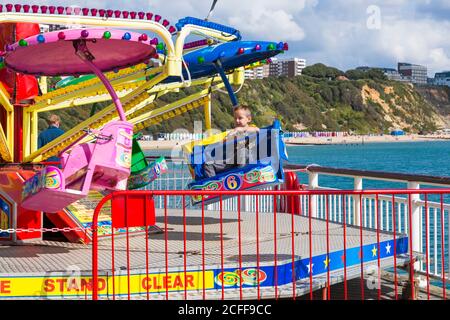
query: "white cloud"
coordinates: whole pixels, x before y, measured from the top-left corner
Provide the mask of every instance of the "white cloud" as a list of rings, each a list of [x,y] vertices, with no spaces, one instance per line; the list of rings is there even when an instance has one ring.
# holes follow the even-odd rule
[[[275,41],[279,40],[294,41],[298,41],[303,39],[305,35],[303,30],[293,19],[292,15],[282,10],[276,10],[271,12],[264,10],[258,10],[243,22],[240,16],[233,16],[228,19],[230,25],[235,26],[245,35],[253,35],[253,38],[257,37]]]
[[[389,25],[385,25],[376,39],[381,46],[382,50],[385,54],[392,55],[399,60],[412,60],[417,62],[426,64],[430,62],[431,53],[440,47],[443,53],[443,45],[449,48],[446,40],[450,29],[450,23],[446,22],[438,22],[429,20],[415,21],[402,20]],[[434,61],[435,66],[443,67],[439,61]],[[435,53],[433,56],[437,57]]]
[[[430,51],[430,55],[429,56],[431,63],[430,63],[434,69],[435,70],[439,70],[446,71],[450,70],[450,58],[448,54],[444,52],[444,48],[435,48]]]
[[[307,0],[281,0],[277,1],[269,0],[252,1],[238,0],[219,0],[213,13],[209,20],[220,23],[230,25],[241,31],[244,38],[249,39],[281,41],[284,40],[292,40],[297,41],[303,39],[304,32],[294,15],[301,12],[307,4],[312,6],[315,1]],[[151,1],[152,7],[157,8],[166,15],[170,16],[173,22],[187,15],[204,18],[208,15],[212,0],[188,1],[170,1],[157,0]]]
[[[353,0],[335,0],[331,2],[321,0],[316,8],[306,10],[298,17],[306,35],[304,41],[298,43],[298,47],[303,49],[300,54],[306,56],[308,63],[323,62],[346,70],[361,65],[388,67],[396,67],[398,61],[404,61],[426,65],[429,70],[429,77],[435,72],[450,68],[448,58],[450,50],[450,44],[447,39],[450,31],[450,22],[440,19],[443,10],[450,8],[449,2],[421,0],[414,1],[398,0],[361,1]],[[380,8],[380,29],[371,29],[367,27],[367,22],[372,16],[367,12],[367,8],[374,3]]]
[[[298,22],[294,19],[294,15],[302,11],[306,5],[314,5],[318,0],[280,0],[276,1],[270,0],[251,1],[247,0],[219,0],[210,20],[225,24],[229,24],[242,31],[244,37],[248,39],[275,40],[303,40],[304,33]],[[75,5],[83,7],[111,8],[123,10],[150,11],[166,17],[174,24],[182,17],[191,16],[202,18],[206,17],[211,6],[212,0],[141,0],[128,1],[106,0],[97,1],[79,0],[36,0],[32,3],[39,5],[61,5],[66,6]],[[5,0],[9,3],[24,3],[20,0]]]
[[[448,19],[450,8],[450,1],[446,0],[327,0],[219,0],[210,20],[232,26],[240,30],[244,39],[253,40],[289,41],[290,49],[285,56],[295,56],[307,58],[308,63],[322,62],[345,70],[361,65],[395,67],[399,60],[428,65],[430,74],[445,69],[450,69],[450,44],[448,37],[450,26]],[[74,5],[91,7],[141,11],[151,11],[160,14],[174,24],[182,17],[191,16],[202,18],[207,16],[212,0],[138,0],[128,1],[106,0],[95,1],[85,0],[33,0],[33,4]],[[379,7],[381,22],[379,30],[367,28],[367,21],[371,18],[367,10],[372,5]],[[3,3],[23,3],[23,0],[0,0]]]

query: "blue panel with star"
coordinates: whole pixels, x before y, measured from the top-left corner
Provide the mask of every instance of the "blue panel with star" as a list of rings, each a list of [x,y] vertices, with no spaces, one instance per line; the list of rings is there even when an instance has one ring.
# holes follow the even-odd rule
[[[297,256],[295,261],[276,266],[255,266],[242,268],[242,270],[236,269],[218,269],[214,270],[214,275],[215,289],[219,289],[223,287],[226,289],[235,289],[240,287],[247,288],[260,286],[261,287],[271,287],[289,284],[296,280],[307,279],[311,277],[323,276],[328,272],[344,270],[344,260],[347,268],[363,265],[366,263],[377,261],[378,257],[382,259],[393,257],[395,251],[397,256],[408,253],[408,237],[403,237],[395,240],[395,249],[393,240],[372,244],[362,245],[362,260],[361,257],[361,247],[350,248],[345,250],[341,250],[315,256],[310,259],[309,257],[299,260]]]
[[[8,229],[12,227],[12,205],[0,196],[0,230],[3,230]],[[3,240],[11,240],[13,235],[7,232],[0,232],[0,239]]]
[[[9,214],[11,213],[11,209],[9,204],[1,198],[0,199],[0,209],[6,213]]]

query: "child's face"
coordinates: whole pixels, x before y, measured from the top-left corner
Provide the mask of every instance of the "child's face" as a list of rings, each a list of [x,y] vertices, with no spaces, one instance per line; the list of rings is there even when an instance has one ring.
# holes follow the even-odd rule
[[[238,127],[247,127],[251,121],[251,117],[246,110],[236,110],[234,113],[235,126]]]

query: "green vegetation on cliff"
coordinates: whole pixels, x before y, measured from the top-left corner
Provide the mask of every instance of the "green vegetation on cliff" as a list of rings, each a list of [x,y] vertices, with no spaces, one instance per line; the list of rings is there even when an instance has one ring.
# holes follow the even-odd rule
[[[449,88],[435,87],[424,87],[416,88],[411,85],[387,80],[382,73],[376,70],[366,72],[357,70],[350,70],[345,73],[337,69],[321,64],[305,68],[303,75],[291,78],[283,77],[258,80],[247,80],[238,95],[239,101],[252,107],[255,125],[265,126],[271,123],[274,118],[280,119],[287,131],[351,131],[357,133],[387,133],[393,129],[399,128],[412,133],[431,132],[446,125],[446,119],[450,113]],[[220,130],[230,128],[233,124],[230,99],[223,93],[214,93],[212,106],[213,126]],[[203,111],[198,109],[147,129],[149,133],[170,132],[181,128],[193,131],[195,121],[204,121]],[[63,129],[67,130],[88,117],[92,106],[85,106],[58,111],[63,120]],[[188,88],[177,93],[171,93],[164,96],[158,101],[160,105],[183,98],[199,89]],[[39,123],[40,130],[46,126],[43,119]],[[98,110],[109,103],[100,103]],[[49,113],[41,113],[41,119],[46,117]]]

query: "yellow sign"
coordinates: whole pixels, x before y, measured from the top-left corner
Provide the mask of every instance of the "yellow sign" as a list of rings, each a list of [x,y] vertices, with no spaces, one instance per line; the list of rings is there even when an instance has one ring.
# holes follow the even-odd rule
[[[67,208],[78,221],[83,225],[85,225],[92,222],[92,219],[95,208],[104,196],[99,192],[94,191],[89,193],[87,197],[79,200],[76,202],[68,206]],[[111,204],[109,200],[103,207],[100,213],[99,218],[99,222],[111,220]]]
[[[192,272],[167,273],[147,274],[131,274],[128,288],[128,279],[127,275],[116,275],[114,278],[114,287],[112,276],[106,277],[99,277],[98,284],[98,292],[99,296],[113,296],[113,291],[116,296],[127,296],[129,290],[131,295],[151,293],[152,294],[165,294],[167,289],[169,292],[189,290],[199,290],[203,289],[203,272]],[[71,298],[83,298],[92,294],[92,277],[57,276],[55,277],[51,276],[47,277],[43,276],[33,276],[29,277],[0,277],[0,298],[10,298],[47,297],[62,298],[66,297]],[[214,288],[214,271],[205,271],[205,289],[210,289]]]
[[[0,229],[6,230],[7,229],[10,227],[9,218],[9,216],[4,211],[0,209]]]

